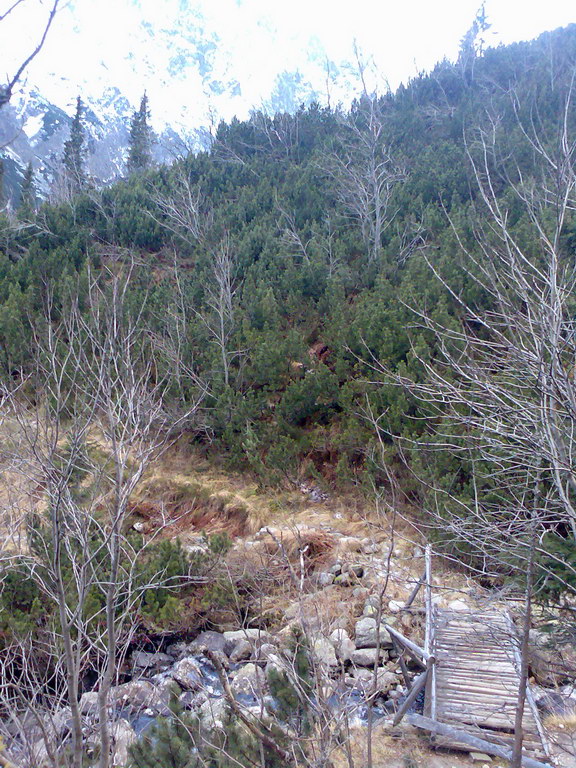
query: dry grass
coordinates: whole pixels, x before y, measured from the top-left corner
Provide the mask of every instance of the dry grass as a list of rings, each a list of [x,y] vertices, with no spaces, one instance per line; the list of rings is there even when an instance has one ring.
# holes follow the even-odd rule
[[[547,716],[544,721],[544,726],[551,731],[560,731],[567,734],[576,734],[576,707],[574,710],[561,714],[556,714]]]

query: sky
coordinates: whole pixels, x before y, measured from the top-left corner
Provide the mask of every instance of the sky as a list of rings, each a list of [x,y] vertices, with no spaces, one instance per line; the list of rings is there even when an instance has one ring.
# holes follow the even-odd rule
[[[272,0],[63,0],[64,6],[55,20],[45,47],[28,70],[26,86],[36,85],[50,100],[63,107],[72,106],[76,93],[96,93],[117,85],[135,107],[145,88],[158,121],[173,119],[178,111],[180,122],[205,117],[210,109],[227,118],[265,104],[280,72],[299,70],[313,84],[322,99],[339,100],[355,76],[353,65],[342,69],[331,85],[327,85],[325,60],[354,62],[354,44],[360,52],[372,85],[395,87],[420,71],[430,70],[442,57],[456,58],[461,39],[475,16],[481,0]],[[574,0],[547,0],[543,2],[520,0],[486,0],[485,9],[491,27],[485,43],[492,45],[533,38],[544,31],[576,21]],[[49,0],[22,0],[19,7],[0,26],[1,67],[9,73],[33,44],[48,12]],[[210,79],[200,77],[195,64],[175,73],[172,69],[176,55],[192,60],[198,41],[216,46],[205,54],[211,68]],[[211,80],[227,83],[238,82],[238,95],[209,93]],[[14,0],[0,0],[0,15]]]

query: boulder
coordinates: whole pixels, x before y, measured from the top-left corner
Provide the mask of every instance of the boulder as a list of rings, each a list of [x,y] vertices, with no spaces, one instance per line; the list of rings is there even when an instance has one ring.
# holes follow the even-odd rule
[[[238,642],[245,640],[250,640],[255,645],[256,643],[261,644],[265,642],[270,642],[271,638],[270,634],[263,630],[256,628],[247,628],[242,630],[228,631],[224,632],[223,636],[225,640],[225,644],[223,650],[229,657],[234,650]]]
[[[161,697],[160,691],[150,682],[146,680],[134,680],[111,688],[110,695],[110,702],[113,706],[122,708],[127,707],[135,711],[137,711],[147,708],[154,708],[160,703]]]
[[[111,725],[110,733],[112,748],[112,764],[114,767],[127,765],[129,757],[128,748],[135,742],[137,738],[136,734],[129,722],[123,719],[120,719]]]
[[[254,648],[254,642],[244,638],[237,641],[230,655],[230,660],[232,663],[236,663],[240,661],[249,659],[252,656]]]
[[[164,668],[172,664],[174,660],[172,656],[167,654],[158,652],[152,653],[141,651],[136,651],[132,653],[131,659],[133,667],[143,670],[158,669]]]
[[[374,665],[388,660],[387,652],[381,649],[377,655],[376,648],[364,648],[355,650],[351,655],[350,660],[353,665],[359,667],[374,667]]]
[[[355,624],[355,642],[357,648],[375,648],[377,643],[377,624],[375,619],[371,617],[363,617]],[[381,624],[380,628],[379,639],[381,648],[388,648],[392,646],[390,637],[385,627]]]
[[[339,663],[336,654],[334,646],[328,639],[322,636],[318,636],[312,641],[311,648],[313,654],[316,660],[320,665],[328,667],[337,667]]]
[[[79,701],[80,712],[84,715],[89,716],[93,716],[97,714],[98,710],[98,693],[94,691],[90,691],[83,694],[82,695]]]
[[[315,575],[314,580],[319,587],[323,588],[330,585],[334,582],[334,574],[326,572],[320,572]]]
[[[240,694],[258,697],[263,693],[266,683],[266,676],[264,670],[252,663],[245,665],[235,672],[231,684],[232,692],[236,695]]]
[[[547,687],[554,687],[573,682],[576,677],[576,647],[567,644],[563,645],[555,645],[549,635],[531,629],[530,636],[529,659],[530,670],[538,684]]]
[[[205,649],[215,653],[225,653],[226,639],[223,633],[212,631],[204,631],[199,634],[189,646],[189,651],[193,654],[201,654]]]
[[[199,712],[199,716],[201,723],[208,732],[216,729],[220,730],[224,730],[224,724],[227,718],[228,708],[226,701],[222,698],[217,699],[209,698],[200,706]]]
[[[177,662],[170,671],[171,676],[184,690],[200,690],[203,686],[203,678],[201,670],[196,660],[193,658],[186,657]]]
[[[334,630],[330,635],[330,640],[334,647],[338,659],[343,662],[350,660],[352,653],[357,649],[354,643],[350,638],[347,631],[339,628]]]

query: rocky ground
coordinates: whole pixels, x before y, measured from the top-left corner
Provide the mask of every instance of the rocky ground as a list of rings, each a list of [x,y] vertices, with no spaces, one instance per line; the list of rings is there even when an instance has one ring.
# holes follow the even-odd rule
[[[186,642],[164,641],[157,650],[133,648],[125,669],[126,682],[113,688],[109,711],[116,767],[125,764],[128,747],[160,716],[167,716],[170,693],[176,685],[181,705],[197,714],[207,728],[219,728],[230,704],[224,689],[250,717],[274,717],[275,703],[269,688],[269,672],[289,668],[295,631],[305,634],[315,673],[317,701],[330,713],[336,731],[346,721],[350,750],[356,765],[363,765],[366,746],[368,700],[372,701],[374,717],[374,764],[391,768],[443,768],[502,764],[484,754],[431,752],[427,738],[403,721],[398,727],[392,724],[393,715],[406,694],[406,684],[387,626],[392,626],[417,643],[423,644],[423,593],[406,609],[406,602],[424,572],[424,541],[407,521],[377,514],[355,499],[333,499],[313,486],[303,485],[277,499],[259,493],[255,486],[237,479],[227,484],[224,474],[212,471],[202,492],[202,504],[192,503],[187,528],[170,531],[192,552],[202,545],[203,530],[229,530],[235,543],[227,558],[231,574],[250,573],[260,592],[252,596],[252,608],[246,620],[215,612],[210,627]],[[570,646],[550,647],[550,635],[536,626],[532,634],[531,684],[543,716],[548,719],[550,737],[556,743],[557,763],[564,768],[575,766],[572,741],[576,728],[576,694],[573,686],[576,650]],[[478,601],[503,601],[514,616],[519,614],[519,604],[484,588],[466,574],[435,558],[433,572],[433,600],[456,610],[467,610]],[[159,467],[146,481],[135,503],[135,528],[150,526],[162,489],[170,488],[165,467]],[[98,741],[96,693],[88,690],[81,699],[87,743]],[[172,477],[180,500],[188,482],[195,494],[200,475],[187,472],[182,458],[171,461]],[[37,765],[43,765],[43,736],[32,725],[25,742],[33,747]],[[16,764],[24,747],[21,733],[8,734],[7,748]],[[64,708],[53,719],[59,739],[67,737],[69,712]],[[342,749],[332,755],[335,768],[346,765]],[[417,670],[408,666],[410,676]]]

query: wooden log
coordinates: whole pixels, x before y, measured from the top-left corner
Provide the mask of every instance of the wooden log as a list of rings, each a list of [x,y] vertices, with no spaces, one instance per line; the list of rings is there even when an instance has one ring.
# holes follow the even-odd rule
[[[494,744],[481,738],[474,736],[467,731],[444,724],[417,714],[409,714],[407,717],[408,721],[414,726],[430,732],[444,736],[471,747],[476,750],[508,760],[512,759],[512,750]],[[526,768],[552,768],[549,763],[544,763],[524,755],[522,757],[522,765]]]
[[[430,668],[428,668],[415,679],[409,692],[405,700],[397,712],[393,721],[393,725],[396,726],[402,719],[411,705],[412,705],[420,692],[426,683],[427,678],[429,674]]]
[[[425,667],[424,661],[425,663],[428,659],[430,654],[389,625],[385,623],[383,625],[386,629],[392,638],[398,642],[398,644],[405,648],[416,661]]]

